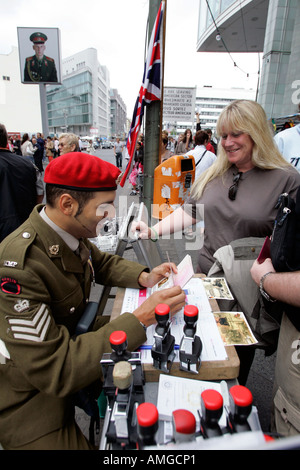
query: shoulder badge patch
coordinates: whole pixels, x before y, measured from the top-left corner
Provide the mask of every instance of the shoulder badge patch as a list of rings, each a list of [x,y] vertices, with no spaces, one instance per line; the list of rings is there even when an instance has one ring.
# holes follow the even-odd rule
[[[21,291],[21,287],[19,283],[14,279],[9,277],[3,277],[5,278],[1,278],[1,282],[0,287],[2,292],[8,294],[20,295]]]
[[[19,264],[18,263],[14,261],[10,261],[6,260],[7,261],[4,261],[3,265],[6,267],[15,267]]]
[[[6,318],[9,324],[10,328],[12,334],[15,339],[26,340],[36,342],[42,342],[46,337],[49,326],[51,321],[51,317],[48,309],[45,304],[41,304],[38,310],[29,318],[20,317],[14,316],[15,317],[7,316]]]
[[[20,299],[14,306],[14,310],[18,312],[19,313],[21,313],[29,309],[29,301],[25,299],[23,300]]]

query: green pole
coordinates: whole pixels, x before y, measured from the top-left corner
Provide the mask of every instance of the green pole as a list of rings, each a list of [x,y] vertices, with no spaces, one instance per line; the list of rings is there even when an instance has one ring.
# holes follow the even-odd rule
[[[154,168],[159,165],[161,133],[161,101],[156,101],[147,105],[145,116],[145,136],[144,140],[145,144],[144,149],[144,170],[143,193],[142,201],[147,209],[149,218],[151,218],[151,207],[153,203],[154,173]],[[152,30],[160,4],[160,0],[149,0],[149,17],[148,36],[150,40]]]

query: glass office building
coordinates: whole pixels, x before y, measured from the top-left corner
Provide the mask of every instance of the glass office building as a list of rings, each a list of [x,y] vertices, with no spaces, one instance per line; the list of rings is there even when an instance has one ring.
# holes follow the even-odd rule
[[[258,101],[264,108],[269,118],[295,114],[299,111],[299,98],[300,82],[298,78],[300,74],[300,64],[299,60],[300,46],[300,15],[299,0],[207,0],[200,0],[198,30],[197,51],[202,52],[262,52],[262,63]]]
[[[80,136],[93,135],[106,138],[111,135],[110,122],[110,80],[108,70],[98,62],[96,49],[90,48],[62,60],[63,80],[62,85],[53,85],[47,86],[47,101],[49,134],[59,134],[63,132],[72,132]]]
[[[87,126],[91,126],[93,121],[92,104],[92,74],[87,70],[72,77],[63,80],[63,85],[59,87],[49,86],[47,90],[48,124],[50,129],[55,133],[59,130],[73,131],[80,127],[80,133],[85,133]]]
[[[111,89],[110,91],[111,111],[110,115],[111,123],[111,135],[113,140],[117,137],[125,141],[127,133],[126,122],[127,109],[125,104],[123,100],[116,89]]]

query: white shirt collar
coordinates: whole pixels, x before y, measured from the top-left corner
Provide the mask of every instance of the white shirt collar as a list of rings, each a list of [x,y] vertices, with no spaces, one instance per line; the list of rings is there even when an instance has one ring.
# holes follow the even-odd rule
[[[69,247],[72,251],[74,251],[78,248],[79,244],[79,240],[75,238],[75,237],[58,226],[48,217],[45,211],[45,207],[43,207],[39,214],[46,223],[60,236]]]

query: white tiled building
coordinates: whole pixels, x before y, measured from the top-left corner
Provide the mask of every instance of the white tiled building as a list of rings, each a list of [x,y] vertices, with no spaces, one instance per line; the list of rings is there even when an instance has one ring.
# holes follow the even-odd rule
[[[6,54],[0,54],[0,120],[6,127],[8,132],[18,132],[22,134],[26,132],[30,134],[33,133],[42,132],[42,127],[40,107],[40,97],[39,84],[22,84],[21,79],[19,61],[19,53],[17,47],[13,47],[10,53]]]

